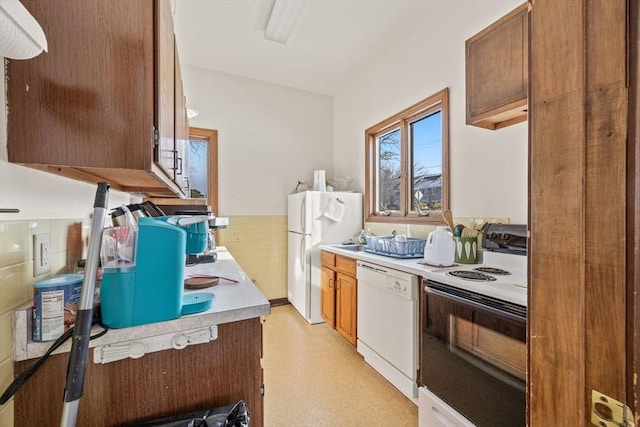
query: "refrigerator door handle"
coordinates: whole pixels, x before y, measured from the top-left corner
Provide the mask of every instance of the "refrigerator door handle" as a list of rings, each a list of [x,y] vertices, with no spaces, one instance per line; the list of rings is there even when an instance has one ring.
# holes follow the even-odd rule
[[[309,234],[307,233],[306,214],[306,203],[307,197],[304,197],[302,201],[300,213],[300,217],[301,223],[302,234]]]
[[[301,269],[304,274],[305,271],[306,264],[305,255],[305,237],[307,236],[303,236],[301,241],[300,244],[300,263]]]

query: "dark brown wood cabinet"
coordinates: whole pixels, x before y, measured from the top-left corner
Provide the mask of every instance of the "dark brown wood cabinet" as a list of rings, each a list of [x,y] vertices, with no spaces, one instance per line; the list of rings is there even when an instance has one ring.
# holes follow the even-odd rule
[[[351,258],[324,251],[321,251],[321,315],[328,325],[334,328],[352,344],[356,346],[357,334],[357,293],[356,260]]]
[[[83,0],[47,1],[23,0],[23,4],[41,25],[48,39],[48,52],[28,61],[9,60],[7,65],[8,161],[88,182],[108,181],[113,188],[124,191],[145,193],[150,196],[185,196],[176,178],[176,122],[182,123],[186,110],[176,108],[176,68],[172,14],[169,0],[97,0],[88,2]]]
[[[180,351],[172,349],[149,353],[138,359],[127,359],[105,364],[97,364],[92,361],[92,350],[87,363],[83,394],[79,402],[77,426],[114,426],[135,425],[143,421],[222,406],[241,400],[246,402],[251,418],[251,426],[260,427],[264,425],[263,406],[263,373],[261,365],[262,349],[262,325],[260,317],[246,320],[218,325],[218,338],[210,343],[190,345]],[[63,397],[69,353],[51,355],[46,362],[14,396],[14,426],[48,426],[59,425],[63,406]],[[33,359],[15,363],[16,375],[34,363]]]
[[[494,130],[527,120],[528,100],[528,73],[529,3],[525,3],[466,41],[466,97],[467,105],[466,124]]]

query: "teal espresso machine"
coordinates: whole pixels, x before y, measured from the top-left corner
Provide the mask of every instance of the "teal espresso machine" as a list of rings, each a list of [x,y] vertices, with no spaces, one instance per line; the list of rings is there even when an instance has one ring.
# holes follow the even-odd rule
[[[183,315],[205,310],[210,307],[213,294],[201,295],[199,301],[184,297],[184,285],[185,261],[187,255],[204,251],[207,241],[207,227],[206,218],[197,222],[192,219],[175,216],[163,216],[161,217],[141,217],[127,221],[127,225],[105,228],[103,232],[103,238],[101,251],[103,274],[100,291],[102,323],[109,328],[122,328],[175,319]]]

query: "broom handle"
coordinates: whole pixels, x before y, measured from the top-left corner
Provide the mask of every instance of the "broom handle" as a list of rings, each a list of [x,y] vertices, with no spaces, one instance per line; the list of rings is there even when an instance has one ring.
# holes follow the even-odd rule
[[[96,277],[99,264],[102,235],[106,216],[109,185],[105,183],[99,183],[94,203],[94,208],[91,232],[80,302],[75,323],[67,373],[67,378],[64,396],[64,403],[60,427],[71,427],[76,425],[79,400],[82,396],[90,336],[93,319],[93,305]]]

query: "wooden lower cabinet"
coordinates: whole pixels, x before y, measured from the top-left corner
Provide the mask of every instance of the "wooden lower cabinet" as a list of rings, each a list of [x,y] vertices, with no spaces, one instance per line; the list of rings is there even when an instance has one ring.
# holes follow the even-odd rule
[[[357,279],[338,272],[337,277],[336,306],[336,330],[352,344],[356,346],[357,334]]]
[[[83,395],[79,402],[77,426],[128,426],[147,420],[222,406],[241,400],[246,402],[251,418],[251,426],[263,427],[263,377],[261,364],[262,350],[262,325],[259,317],[246,320],[218,325],[218,339],[208,343],[189,346],[181,350],[166,350],[147,354],[138,359],[127,359],[105,364],[93,364],[91,349],[86,372]],[[69,353],[51,355],[46,362],[14,396],[14,426],[50,426],[59,425],[63,406],[63,398]],[[16,376],[33,363],[34,359],[15,363]]]
[[[321,270],[321,316],[331,328],[336,328],[336,323],[335,319],[336,317],[336,272],[329,268],[322,265]]]
[[[334,328],[352,344],[356,346],[357,334],[357,293],[356,260],[351,258],[324,251],[321,251],[321,316],[330,327]]]

